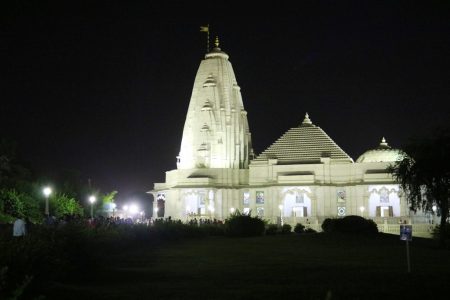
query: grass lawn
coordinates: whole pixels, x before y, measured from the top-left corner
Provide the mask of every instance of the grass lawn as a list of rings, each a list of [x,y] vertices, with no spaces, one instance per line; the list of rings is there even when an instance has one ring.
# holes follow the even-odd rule
[[[399,240],[398,236],[380,234],[376,237],[331,236],[324,234],[300,235],[293,234],[250,238],[213,237],[164,243],[158,246],[147,246],[137,247],[105,258],[104,266],[81,273],[79,279],[52,283],[46,293],[50,299],[258,299],[450,299],[446,294],[450,283],[450,251],[436,249],[434,241],[416,238],[410,244],[412,273],[407,273],[405,242]]]

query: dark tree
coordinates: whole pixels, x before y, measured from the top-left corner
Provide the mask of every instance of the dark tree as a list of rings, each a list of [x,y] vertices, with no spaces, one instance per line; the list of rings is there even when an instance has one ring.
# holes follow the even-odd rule
[[[29,167],[22,161],[18,157],[16,148],[17,147],[15,142],[4,139],[0,139],[0,186],[3,188],[16,188],[22,190],[30,189],[28,188],[30,187],[29,183],[32,179],[32,173]]]
[[[445,246],[445,234],[446,223],[449,213],[450,183],[450,134],[449,130],[441,130],[435,136],[431,137],[413,140],[403,148],[404,153],[403,158],[389,167],[388,170],[399,183],[406,193],[407,199],[412,210],[421,209],[425,211],[431,211],[433,204],[437,206],[441,211],[440,228],[441,232],[440,237],[440,245]]]

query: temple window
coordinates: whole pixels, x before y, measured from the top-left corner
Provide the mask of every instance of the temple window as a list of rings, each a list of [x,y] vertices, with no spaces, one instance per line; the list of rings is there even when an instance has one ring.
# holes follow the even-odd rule
[[[264,207],[257,207],[257,216],[260,217],[264,217]]]
[[[264,192],[262,191],[257,191],[256,194],[256,204],[264,204]]]

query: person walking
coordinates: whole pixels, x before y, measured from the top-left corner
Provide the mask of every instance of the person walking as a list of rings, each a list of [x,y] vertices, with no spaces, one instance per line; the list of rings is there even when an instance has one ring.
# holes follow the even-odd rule
[[[17,218],[14,223],[13,228],[13,236],[16,237],[20,237],[25,236],[26,232],[26,224],[24,220],[20,217],[17,217]]]

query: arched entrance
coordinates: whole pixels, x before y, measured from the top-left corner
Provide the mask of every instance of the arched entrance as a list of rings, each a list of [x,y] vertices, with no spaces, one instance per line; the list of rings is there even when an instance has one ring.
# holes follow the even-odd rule
[[[311,191],[309,187],[293,187],[291,188],[286,188],[282,193],[283,205],[283,209],[282,216],[288,218],[292,217],[297,218],[303,218],[311,216]]]
[[[157,200],[157,209],[158,207],[157,213],[157,217],[160,218],[164,217],[165,213],[165,201],[161,199],[159,200]]]

